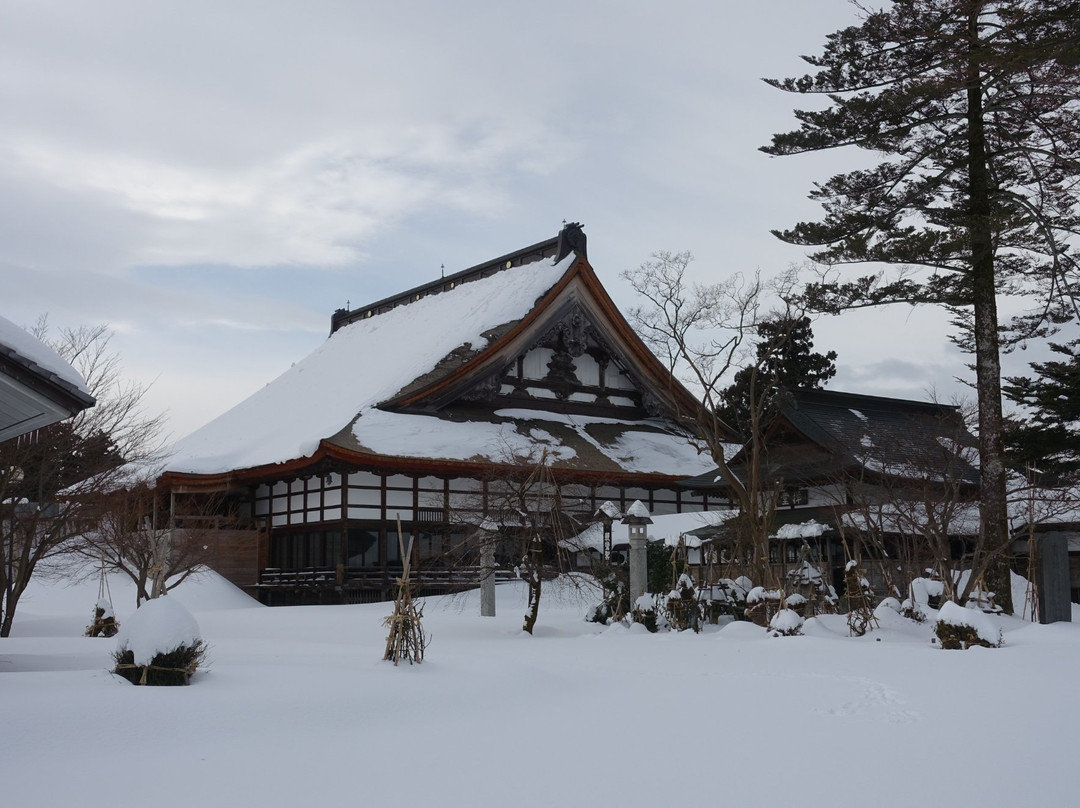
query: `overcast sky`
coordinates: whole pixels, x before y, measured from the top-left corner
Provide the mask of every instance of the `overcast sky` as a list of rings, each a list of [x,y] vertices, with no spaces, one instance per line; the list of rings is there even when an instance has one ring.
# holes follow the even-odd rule
[[[176,438],[232,406],[314,349],[328,334],[330,313],[348,302],[354,307],[449,273],[556,235],[564,219],[585,223],[591,264],[624,309],[635,301],[619,274],[660,250],[691,250],[702,278],[782,270],[805,256],[768,233],[818,213],[806,196],[812,183],[845,166],[837,155],[774,159],[756,151],[775,132],[793,128],[796,99],[765,85],[759,78],[805,73],[799,54],[819,52],[826,34],[855,20],[847,0],[782,0],[675,2],[329,2],[59,2],[10,0],[0,5],[0,268],[4,283],[0,315],[27,326],[45,312],[55,326],[110,323],[127,373],[152,386],[149,407],[167,411]],[[965,360],[946,341],[947,323],[940,312],[907,309],[823,319],[815,325],[818,349],[839,352],[835,389],[925,399],[932,388],[951,396]]]

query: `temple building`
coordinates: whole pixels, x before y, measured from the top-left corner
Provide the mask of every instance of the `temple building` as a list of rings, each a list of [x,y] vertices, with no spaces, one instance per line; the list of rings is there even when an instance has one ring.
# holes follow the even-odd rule
[[[564,517],[585,525],[604,501],[624,509],[639,499],[655,515],[720,508],[722,500],[677,484],[710,468],[708,456],[699,454],[675,413],[693,411],[696,402],[640,340],[609,297],[588,261],[581,226],[572,223],[556,237],[365,306],[333,313],[329,338],[317,350],[231,410],[175,444],[158,486],[169,494],[171,527],[204,531],[209,564],[268,603],[352,602],[382,599],[390,593],[401,568],[401,547],[410,545],[421,591],[434,592],[463,582],[442,560],[480,526],[492,502],[532,467],[543,465],[557,486]]]

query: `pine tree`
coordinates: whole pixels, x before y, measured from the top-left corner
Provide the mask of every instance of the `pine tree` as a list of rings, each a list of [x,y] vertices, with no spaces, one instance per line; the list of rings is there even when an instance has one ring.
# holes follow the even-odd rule
[[[1062,477],[1075,477],[1080,471],[1080,339],[1064,344],[1050,343],[1051,350],[1065,358],[1058,361],[1037,362],[1030,365],[1037,377],[1009,377],[1004,388],[1005,396],[1027,409],[1028,415],[1013,420],[1006,434],[1006,443],[1013,462],[1028,464],[1038,470]]]
[[[757,327],[758,341],[756,348],[757,362],[742,368],[734,375],[732,384],[721,392],[718,413],[720,418],[744,437],[748,436],[751,425],[755,401],[765,398],[763,410],[770,415],[776,392],[783,389],[818,388],[835,376],[837,352],[831,351],[824,354],[813,351],[813,332],[810,316],[776,319],[763,322]]]
[[[976,573],[989,568],[996,590],[1009,610],[1007,569],[1008,533],[1001,398],[1000,339],[1011,341],[1047,333],[1057,323],[1076,316],[1077,262],[1068,243],[1080,229],[1077,211],[1077,176],[1080,172],[1080,79],[1077,53],[1080,36],[1080,3],[1075,0],[897,0],[878,12],[860,8],[862,23],[830,35],[822,56],[804,58],[817,72],[801,77],[767,82],[788,92],[825,95],[830,105],[819,111],[796,111],[801,127],[776,136],[764,152],[781,156],[853,145],[873,153],[879,161],[873,167],[849,171],[816,185],[810,196],[823,205],[825,217],[775,234],[785,241],[816,248],[814,258],[833,268],[862,263],[899,266],[895,273],[878,272],[842,282],[834,275],[806,289],[814,309],[836,313],[853,308],[894,303],[928,303],[946,307],[960,328],[957,342],[974,352],[982,477],[980,499],[982,533]],[[1001,324],[997,311],[997,294],[1038,296],[1031,313]]]

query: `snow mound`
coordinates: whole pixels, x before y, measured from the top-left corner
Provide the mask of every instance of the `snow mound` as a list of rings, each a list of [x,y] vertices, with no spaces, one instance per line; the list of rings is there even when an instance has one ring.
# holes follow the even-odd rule
[[[216,572],[207,568],[189,578],[174,590],[170,591],[169,597],[175,597],[191,611],[196,612],[251,608],[266,608],[254,598]]]

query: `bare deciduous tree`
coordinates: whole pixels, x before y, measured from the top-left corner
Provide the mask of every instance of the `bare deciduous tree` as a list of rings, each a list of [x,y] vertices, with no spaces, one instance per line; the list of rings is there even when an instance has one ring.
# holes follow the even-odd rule
[[[129,577],[136,586],[136,606],[170,591],[203,567],[206,555],[204,544],[209,534],[209,529],[198,524],[213,519],[215,526],[220,526],[217,498],[208,499],[193,506],[189,504],[186,518],[194,527],[177,528],[162,523],[169,513],[168,502],[159,502],[160,494],[149,482],[138,482],[103,494],[93,503],[94,527],[80,536],[73,549],[77,555],[104,563],[107,569],[118,571]],[[192,507],[196,507],[200,513],[191,513]]]
[[[3,608],[0,636],[9,636],[18,604],[38,567],[70,552],[86,530],[92,528],[92,505],[104,495],[115,490],[128,473],[122,469],[125,463],[152,463],[160,452],[163,416],[148,416],[142,408],[146,388],[123,378],[118,355],[109,348],[111,334],[105,326],[64,329],[51,339],[44,317],[33,329],[34,335],[48,343],[80,372],[97,404],[70,419],[0,444],[0,604]]]
[[[769,478],[766,468],[765,432],[774,398],[762,392],[776,387],[776,381],[768,370],[771,353],[756,351],[755,339],[764,323],[790,323],[794,328],[806,314],[795,305],[795,271],[788,272],[767,283],[759,274],[749,277],[738,274],[716,283],[693,283],[688,275],[692,254],[660,251],[638,267],[622,274],[647,302],[630,310],[630,320],[644,341],[666,365],[670,373],[699,397],[694,412],[682,412],[674,395],[667,403],[694,436],[699,451],[711,457],[734,505],[738,507],[735,556],[748,559],[750,575],[757,584],[775,588],[779,583],[769,560],[769,538],[779,489],[777,481]],[[720,418],[725,388],[740,369],[747,374],[749,408],[741,447],[734,429]],[[790,336],[778,331],[769,337],[776,350],[781,350]]]
[[[455,568],[478,564],[482,575],[491,575],[496,566],[510,567],[527,586],[527,607],[522,630],[532,633],[539,615],[540,599],[546,581],[572,569],[565,540],[585,526],[576,516],[586,516],[576,502],[564,495],[565,484],[556,479],[547,447],[535,446],[524,452],[506,449],[498,472],[482,482],[480,490],[471,495],[462,495],[452,506],[450,516],[451,522],[468,526],[466,541],[450,548],[440,561]],[[582,581],[574,579],[574,586],[584,585]]]

